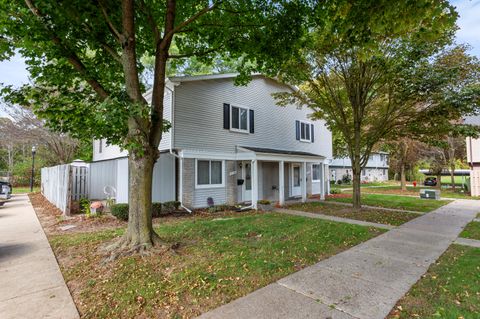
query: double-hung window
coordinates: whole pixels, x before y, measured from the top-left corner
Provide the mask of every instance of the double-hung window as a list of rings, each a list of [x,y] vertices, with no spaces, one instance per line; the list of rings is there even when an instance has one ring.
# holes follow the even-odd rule
[[[237,131],[244,132],[248,132],[249,130],[249,123],[248,118],[249,110],[246,108],[231,105],[231,129]]]
[[[309,142],[313,141],[312,140],[312,136],[311,132],[312,128],[311,129],[312,124],[305,122],[300,122],[300,141]]]
[[[217,160],[196,160],[196,184],[197,188],[221,187],[224,185],[223,180],[224,179],[223,172],[223,161]]]
[[[320,165],[318,164],[313,164],[312,167],[312,181],[319,181],[320,179]]]

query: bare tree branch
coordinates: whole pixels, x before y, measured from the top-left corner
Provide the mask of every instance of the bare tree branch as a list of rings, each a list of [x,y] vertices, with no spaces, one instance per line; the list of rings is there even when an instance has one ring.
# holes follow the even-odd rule
[[[87,69],[78,56],[74,51],[69,49],[67,45],[63,42],[61,38],[57,36],[53,29],[49,26],[45,19],[45,17],[40,11],[34,4],[32,0],[25,0],[28,7],[31,11],[39,20],[43,25],[47,31],[51,34],[51,41],[65,53],[64,55],[72,66],[80,73],[93,89],[97,93],[101,100],[104,100],[108,98],[110,94],[106,90],[98,81],[99,80],[94,79]]]

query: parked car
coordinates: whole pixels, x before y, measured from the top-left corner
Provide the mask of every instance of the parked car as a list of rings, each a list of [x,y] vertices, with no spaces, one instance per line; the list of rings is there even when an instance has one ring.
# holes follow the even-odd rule
[[[12,191],[12,187],[10,183],[9,182],[1,181],[0,182],[0,199],[5,199],[3,200],[10,199],[11,197]]]
[[[437,184],[437,178],[433,177],[427,177],[424,181],[424,185],[427,186],[436,186]]]

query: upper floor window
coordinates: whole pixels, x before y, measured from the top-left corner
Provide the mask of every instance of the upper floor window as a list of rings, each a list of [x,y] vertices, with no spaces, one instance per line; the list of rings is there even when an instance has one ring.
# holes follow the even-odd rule
[[[99,153],[102,153],[103,149],[103,141],[101,138],[99,141]]]
[[[301,141],[308,142],[314,142],[314,127],[312,123],[297,120],[296,123],[296,139]]]
[[[231,105],[227,103],[223,103],[223,128],[229,130],[238,132],[254,134],[254,110],[250,108]]]
[[[380,154],[380,159],[382,162],[385,161],[385,154]]]
[[[215,160],[196,160],[196,188],[223,187],[223,161]]]
[[[248,110],[249,109],[231,105],[231,129],[241,131],[248,132],[249,121],[248,120]]]

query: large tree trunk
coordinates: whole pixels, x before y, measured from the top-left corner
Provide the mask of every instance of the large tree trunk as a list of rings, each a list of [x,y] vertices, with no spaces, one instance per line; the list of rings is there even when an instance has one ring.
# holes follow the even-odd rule
[[[401,165],[401,189],[402,191],[406,191],[407,189],[406,185],[406,181],[405,166],[403,162]]]
[[[455,191],[456,187],[455,186],[455,174],[454,176],[455,168],[455,163],[453,163],[452,165],[451,163],[450,170],[451,182],[452,186],[452,190]]]
[[[152,156],[145,156],[143,157],[129,156],[129,184],[130,188],[129,195],[129,212],[128,227],[125,236],[129,246],[133,247],[144,246],[148,248],[153,245],[153,241],[152,237],[154,233],[152,225],[152,184],[154,161]]]
[[[441,179],[442,175],[441,174],[437,174],[437,183],[436,188],[441,189],[441,183],[442,185]]]
[[[361,175],[360,156],[354,156],[352,159],[352,168],[353,180],[352,178],[353,186],[353,190],[352,199],[353,207],[354,211],[360,211],[361,209]]]

